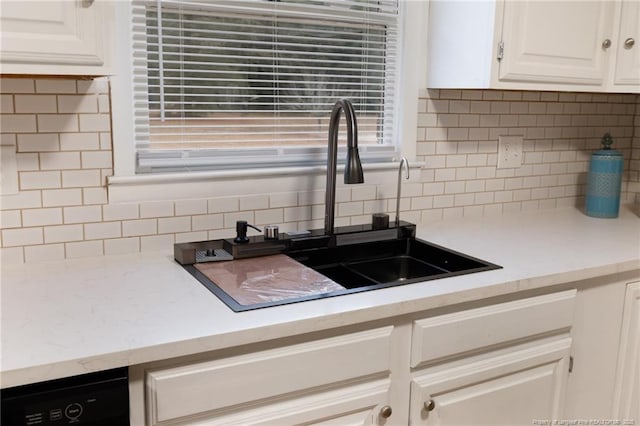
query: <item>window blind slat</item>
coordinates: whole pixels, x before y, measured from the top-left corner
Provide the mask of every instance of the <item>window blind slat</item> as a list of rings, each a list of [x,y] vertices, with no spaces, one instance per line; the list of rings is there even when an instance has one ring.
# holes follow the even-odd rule
[[[135,138],[139,172],[178,170],[182,167],[232,167],[215,159],[218,155],[238,149],[231,164],[239,165],[243,158],[254,165],[317,161],[308,155],[310,149],[323,151],[326,147],[329,113],[338,98],[350,98],[356,109],[363,160],[390,159],[396,151],[393,135],[399,29],[397,0],[210,0],[204,1],[134,0],[132,4],[132,28]],[[386,148],[381,151],[367,150],[366,145]]]

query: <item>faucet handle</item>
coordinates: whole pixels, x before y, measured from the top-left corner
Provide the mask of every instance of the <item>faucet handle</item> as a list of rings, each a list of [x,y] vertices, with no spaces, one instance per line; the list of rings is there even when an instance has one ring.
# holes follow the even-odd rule
[[[236,232],[237,234],[234,240],[234,242],[241,244],[248,243],[249,239],[247,236],[247,230],[249,226],[259,232],[263,232],[255,226],[250,224],[246,221],[242,220],[238,220],[236,223]]]

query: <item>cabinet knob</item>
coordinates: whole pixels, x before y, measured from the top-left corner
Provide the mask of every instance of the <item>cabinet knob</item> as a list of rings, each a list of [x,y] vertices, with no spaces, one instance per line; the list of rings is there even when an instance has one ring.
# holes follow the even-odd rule
[[[95,0],[82,0],[82,5],[87,8],[92,6],[93,5]]]
[[[392,414],[392,408],[389,406],[387,405],[383,407],[382,408],[380,411],[380,416],[384,418],[389,418]]]
[[[632,38],[627,38],[624,43],[624,47],[627,49],[631,49],[634,45],[635,44],[635,40]]]
[[[611,45],[612,43],[610,39],[606,39],[602,42],[602,47],[605,49],[607,49],[612,46]]]
[[[424,402],[424,409],[429,412],[434,410],[435,406],[436,405],[434,400],[433,399],[427,400],[429,401]]]

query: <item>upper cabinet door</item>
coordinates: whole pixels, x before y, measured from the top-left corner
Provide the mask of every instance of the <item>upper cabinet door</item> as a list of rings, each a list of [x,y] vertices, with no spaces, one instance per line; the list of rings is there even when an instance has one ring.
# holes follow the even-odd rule
[[[640,2],[633,0],[628,1],[623,1],[620,10],[620,25],[616,50],[617,55],[614,76],[614,90],[620,85],[632,86],[630,90],[636,92],[640,91]]]
[[[0,50],[1,55],[0,72],[5,74],[99,75],[109,73],[109,25],[113,24],[112,6],[109,1],[99,0],[24,1],[16,0],[3,0],[0,4]]]
[[[523,0],[504,2],[501,40],[505,49],[499,64],[498,77],[500,81],[519,81],[601,86],[605,83],[608,67],[608,59],[611,55],[609,51],[613,49],[612,31],[615,3],[608,1],[556,1]]]

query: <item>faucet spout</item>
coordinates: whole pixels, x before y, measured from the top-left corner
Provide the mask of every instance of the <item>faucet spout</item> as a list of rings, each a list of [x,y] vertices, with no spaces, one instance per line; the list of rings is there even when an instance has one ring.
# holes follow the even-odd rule
[[[355,112],[350,101],[346,99],[340,99],[335,104],[332,110],[330,118],[328,140],[328,149],[325,206],[325,235],[332,235],[334,231],[335,199],[336,185],[337,156],[338,134],[341,112],[344,112],[345,119],[347,127],[347,156],[344,175],[344,184],[355,184],[364,182],[363,172],[358,150],[357,141],[357,124]]]
[[[404,156],[401,160],[398,171],[397,193],[396,208],[395,226],[398,227],[400,222],[400,210],[401,188],[401,181],[403,166],[406,170],[406,177],[407,181],[410,177],[409,170],[409,164],[407,159]]]

